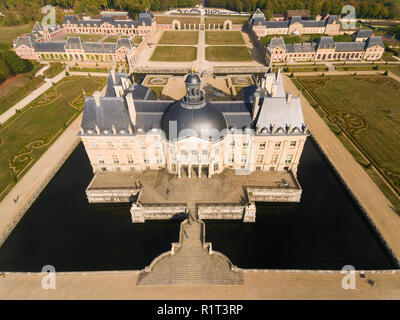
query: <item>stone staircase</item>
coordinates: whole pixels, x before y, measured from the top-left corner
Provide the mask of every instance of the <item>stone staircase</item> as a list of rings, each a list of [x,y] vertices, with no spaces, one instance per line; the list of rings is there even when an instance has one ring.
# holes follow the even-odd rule
[[[228,258],[222,254],[217,252],[212,252],[210,243],[205,243],[203,238],[205,225],[203,221],[196,219],[189,214],[189,218],[181,223],[180,236],[180,242],[172,245],[172,250],[161,255],[154,260],[151,265],[139,274],[137,286],[162,285],[203,285],[207,284],[230,285],[238,285],[243,284],[242,272],[232,265]]]

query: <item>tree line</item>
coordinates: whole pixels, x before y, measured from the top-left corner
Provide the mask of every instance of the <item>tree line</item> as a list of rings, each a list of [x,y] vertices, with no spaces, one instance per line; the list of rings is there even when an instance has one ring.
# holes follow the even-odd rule
[[[137,18],[138,14],[146,8],[153,11],[166,10],[170,8],[181,7],[192,7],[198,4],[200,0],[0,0],[0,12],[4,15],[0,17],[0,25],[17,25],[41,20],[43,16],[41,8],[46,5],[52,5],[56,7],[57,17],[57,22],[61,23],[63,18],[64,10],[73,10],[75,14],[84,12],[90,15],[98,14],[102,10],[112,9],[119,10],[128,11],[133,18]],[[269,19],[273,13],[284,13],[289,9],[309,9],[312,16],[322,13],[340,14],[343,6],[348,5],[353,5],[356,9],[356,14],[358,18],[400,18],[400,0],[207,0],[208,6],[213,7],[226,8],[238,11],[245,11],[250,12],[258,8],[262,9]]]
[[[265,14],[268,19],[275,13],[279,13],[283,14],[288,10],[299,10],[306,9],[310,10],[311,16],[314,17],[318,14],[324,13],[337,14],[341,14],[342,8],[346,5],[351,5],[355,7],[357,18],[400,18],[400,0],[207,0],[207,5],[211,7],[217,7],[226,8],[237,11],[242,11],[251,12],[258,8],[260,8]]]

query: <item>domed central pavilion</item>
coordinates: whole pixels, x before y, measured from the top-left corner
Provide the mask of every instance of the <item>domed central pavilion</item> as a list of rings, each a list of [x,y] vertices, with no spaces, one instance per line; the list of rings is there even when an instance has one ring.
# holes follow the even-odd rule
[[[176,139],[184,138],[194,136],[215,141],[226,135],[227,127],[227,122],[224,116],[220,110],[206,101],[203,91],[200,89],[201,83],[199,75],[192,73],[187,76],[185,81],[186,89],[186,95],[180,101],[176,101],[167,108],[162,117],[161,122],[161,128],[164,132],[168,140],[172,141]]]

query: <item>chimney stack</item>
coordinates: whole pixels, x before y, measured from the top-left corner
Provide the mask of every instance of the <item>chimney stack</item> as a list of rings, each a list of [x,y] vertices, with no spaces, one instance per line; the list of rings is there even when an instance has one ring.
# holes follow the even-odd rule
[[[287,101],[286,101],[289,105],[291,102],[292,96],[291,92],[287,92]]]
[[[134,126],[136,125],[136,111],[134,103],[133,96],[131,92],[128,92],[125,97],[127,104],[130,117],[131,121]]]
[[[253,96],[253,100],[252,113],[252,117],[253,121],[254,121],[258,113],[259,109],[259,104],[260,96],[258,92],[255,92]]]
[[[277,95],[278,89],[278,84],[272,84],[271,93],[271,97],[275,97]]]
[[[99,107],[100,107],[100,93],[99,91],[95,91],[93,94],[93,95],[95,102],[96,106]]]
[[[114,85],[116,82],[115,68],[112,68],[111,73],[112,78]]]

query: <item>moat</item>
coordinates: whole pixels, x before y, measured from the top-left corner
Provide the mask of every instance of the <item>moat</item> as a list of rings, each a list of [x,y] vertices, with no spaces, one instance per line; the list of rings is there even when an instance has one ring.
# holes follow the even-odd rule
[[[340,269],[345,265],[353,265],[357,269],[392,269],[397,267],[392,258],[349,194],[310,139],[307,140],[298,170],[298,179],[303,189],[302,198],[300,204],[257,204],[257,218],[255,223],[245,224],[241,221],[206,221],[206,241],[212,242],[213,248],[227,255],[234,264],[242,268],[285,269]],[[128,205],[89,205],[84,191],[93,176],[84,148],[81,143],[18,224],[0,250],[0,271],[25,271],[40,272],[43,265],[54,265],[57,271],[112,270],[142,269],[158,255],[170,249],[172,243],[179,239],[179,221],[149,221],[143,224],[132,224]]]

